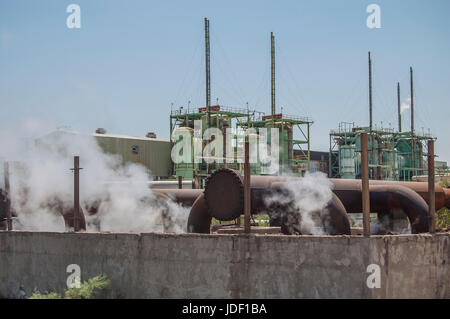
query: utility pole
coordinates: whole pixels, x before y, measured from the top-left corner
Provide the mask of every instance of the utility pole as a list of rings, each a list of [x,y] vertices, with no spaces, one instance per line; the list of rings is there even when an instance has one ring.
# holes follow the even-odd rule
[[[436,231],[435,202],[435,185],[434,150],[434,139],[429,139],[428,142],[428,184],[429,206],[430,229],[431,234]]]
[[[398,112],[398,129],[400,133],[402,131],[401,120],[401,107],[400,90],[400,84],[398,81],[397,86],[397,94]]]
[[[204,20],[205,28],[205,60],[206,82],[206,111],[207,115],[206,128],[209,128],[210,122],[210,109],[211,99],[211,95],[210,68],[210,44],[209,25],[209,21],[206,17]]]
[[[370,138],[370,142],[371,150],[369,159],[369,163],[373,163],[373,159],[374,147],[372,131],[373,129],[373,119],[372,110],[373,106],[372,93],[372,67],[371,54],[369,50],[368,54],[369,74],[369,129],[370,135],[369,133]]]
[[[272,121],[274,118],[276,110],[275,91],[275,39],[272,31],[271,34],[271,109]]]
[[[370,236],[370,204],[369,181],[368,157],[367,133],[361,133],[361,172],[362,178],[361,182],[362,184],[362,192],[363,226],[363,232],[364,236]]]
[[[248,138],[245,142],[245,152],[244,157],[245,155],[244,170],[244,229],[245,233],[250,233],[251,230],[250,225],[251,214],[250,189],[250,175],[249,150],[249,143]]]
[[[80,206],[79,201],[79,172],[82,168],[79,167],[79,156],[74,156],[74,168],[72,169],[74,173],[74,217],[73,215],[74,221],[73,219],[74,231],[76,232],[80,230],[79,221],[80,212],[79,210]]]

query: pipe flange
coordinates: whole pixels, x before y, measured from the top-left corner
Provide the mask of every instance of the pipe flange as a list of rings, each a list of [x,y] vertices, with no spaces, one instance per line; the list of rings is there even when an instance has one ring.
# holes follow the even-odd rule
[[[244,209],[244,185],[242,176],[237,171],[227,168],[222,168],[217,170],[208,177],[206,181],[204,195],[209,214],[213,217],[221,221],[229,221],[238,218],[242,213]]]

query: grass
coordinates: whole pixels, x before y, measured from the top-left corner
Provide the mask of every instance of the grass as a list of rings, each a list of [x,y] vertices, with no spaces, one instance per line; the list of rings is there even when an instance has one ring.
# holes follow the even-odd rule
[[[108,286],[110,282],[106,275],[102,274],[89,279],[89,280],[82,283],[79,288],[75,288],[65,289],[63,295],[56,292],[48,292],[42,293],[36,290],[33,293],[28,299],[90,299],[95,298],[96,294]]]
[[[445,208],[443,208],[436,212],[436,229],[448,229],[446,228],[450,227],[450,210],[444,207]]]

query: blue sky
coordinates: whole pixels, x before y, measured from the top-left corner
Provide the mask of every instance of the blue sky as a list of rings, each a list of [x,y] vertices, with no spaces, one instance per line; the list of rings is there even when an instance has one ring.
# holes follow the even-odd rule
[[[275,32],[277,56],[277,107],[288,114],[311,117],[314,121],[312,132],[312,149],[328,151],[328,133],[343,121],[368,125],[368,95],[367,52],[372,51],[374,82],[374,124],[397,127],[396,102],[396,82],[401,82],[403,102],[409,97],[409,66],[415,69],[415,105],[416,131],[429,130],[438,137],[436,151],[441,160],[450,161],[450,132],[449,128],[450,72],[449,50],[450,46],[450,1],[367,1],[357,0],[335,1],[196,1],[26,0],[1,0],[0,5],[0,126],[30,118],[41,118],[60,126],[67,126],[80,132],[92,132],[98,127],[105,127],[109,133],[142,136],[153,130],[160,137],[168,137],[170,105],[186,105],[189,99],[192,106],[204,106],[203,17],[210,18],[211,38],[212,100],[224,105],[243,108],[248,101],[250,108],[270,112],[270,31]],[[81,29],[68,29],[66,25],[66,8],[71,2],[81,6]],[[381,29],[369,29],[366,25],[366,8],[371,2],[381,6]],[[403,114],[403,128],[409,128],[409,112]]]

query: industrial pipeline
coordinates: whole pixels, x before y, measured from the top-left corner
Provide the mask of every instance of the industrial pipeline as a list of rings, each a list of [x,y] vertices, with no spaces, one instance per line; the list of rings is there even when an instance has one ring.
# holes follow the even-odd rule
[[[239,172],[227,168],[223,168],[216,171],[207,179],[204,192],[197,197],[193,203],[188,221],[187,232],[209,233],[210,225],[212,217],[222,221],[230,221],[241,215],[244,208],[243,179]],[[429,232],[428,195],[427,183],[412,182],[370,181],[370,208],[372,212],[376,212],[381,216],[393,217],[395,213],[401,212],[408,218],[412,233]],[[324,210],[317,213],[323,224],[326,234],[350,234],[350,228],[347,214],[362,212],[361,190],[361,180],[329,179],[333,185],[334,195]],[[291,216],[298,216],[291,205],[284,204],[279,207],[269,205],[265,199],[277,193],[286,193],[287,183],[298,181],[302,178],[273,176],[252,176],[250,184],[251,192],[251,210],[252,214],[266,213],[272,216],[276,213],[284,212],[278,219],[284,234],[298,233],[298,227],[291,227],[299,221],[292,220]],[[450,192],[435,184],[436,200],[436,209],[449,206]]]

